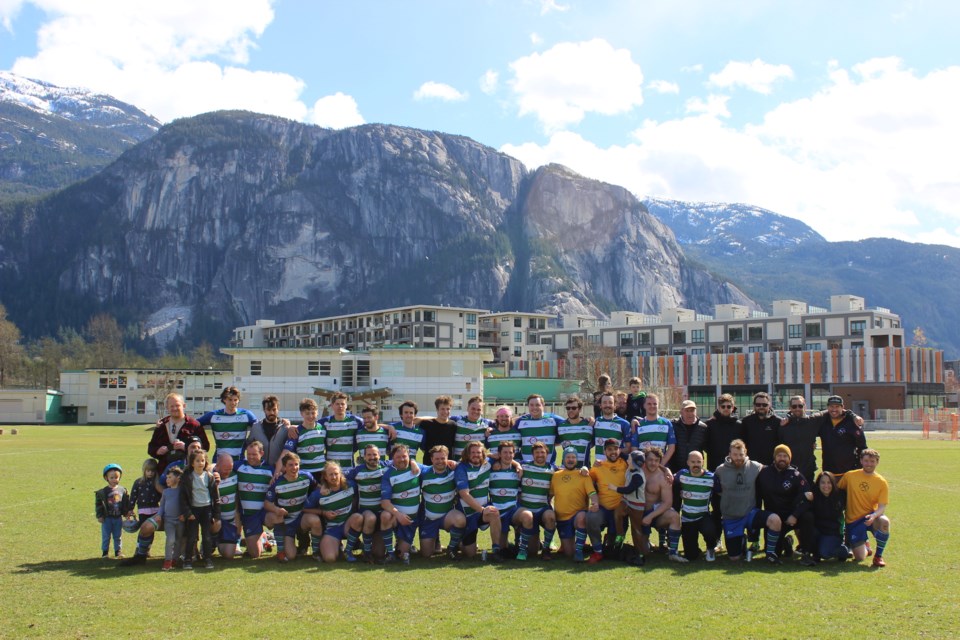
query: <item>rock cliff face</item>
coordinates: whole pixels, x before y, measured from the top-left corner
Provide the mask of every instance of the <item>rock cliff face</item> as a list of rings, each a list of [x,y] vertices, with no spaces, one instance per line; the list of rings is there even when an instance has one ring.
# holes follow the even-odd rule
[[[32,335],[57,329],[56,324],[80,324],[94,311],[108,310],[126,322],[168,325],[171,315],[208,327],[216,344],[224,344],[228,327],[262,318],[285,320],[416,303],[447,304],[503,309],[591,312],[627,309],[649,312],[680,305],[707,311],[719,301],[754,305],[743,293],[689,264],[668,228],[648,214],[644,206],[624,189],[583,178],[562,167],[552,166],[530,173],[516,160],[463,137],[383,125],[333,131],[272,117],[240,112],[222,112],[176,121],[96,175],[34,205],[24,205],[0,220],[0,289],[12,316]]]

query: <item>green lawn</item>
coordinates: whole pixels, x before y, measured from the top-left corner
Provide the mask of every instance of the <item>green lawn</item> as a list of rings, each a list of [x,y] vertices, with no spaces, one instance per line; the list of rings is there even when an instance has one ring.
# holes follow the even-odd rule
[[[789,563],[780,568],[729,563],[723,555],[711,566],[702,561],[681,567],[655,555],[642,570],[607,561],[593,568],[564,561],[492,564],[414,560],[413,567],[317,566],[309,557],[280,567],[273,559],[217,561],[217,570],[161,573],[162,533],[146,566],[125,570],[99,558],[99,527],[93,514],[93,492],[103,484],[99,473],[106,462],[117,461],[128,471],[122,482],[129,490],[144,458],[148,436],[143,427],[21,427],[14,437],[6,425],[0,444],[0,637],[175,637],[222,636],[234,638],[314,636],[480,638],[592,637],[613,633],[620,637],[789,638],[957,637],[960,562],[955,542],[960,525],[960,443],[874,436],[870,442],[883,454],[879,471],[890,481],[892,532],[885,570],[871,570],[867,564],[826,564],[811,570]],[[135,536],[124,533],[124,550],[132,554]]]

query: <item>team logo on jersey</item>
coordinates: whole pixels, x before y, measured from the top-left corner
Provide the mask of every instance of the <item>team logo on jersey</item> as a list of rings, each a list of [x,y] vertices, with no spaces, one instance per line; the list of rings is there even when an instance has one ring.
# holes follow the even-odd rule
[[[404,491],[400,493],[398,497],[402,498],[406,498],[409,495],[407,491]]]
[[[870,487],[869,483],[865,482],[860,482],[859,487],[862,492],[868,492]]]
[[[565,474],[561,476],[561,481],[566,483],[567,482],[571,481],[572,477],[572,476],[568,474]]]
[[[784,489],[790,489],[791,485],[790,481],[789,480],[785,480],[782,485]]]
[[[243,489],[248,490],[253,490],[254,488],[254,484],[252,483],[246,483],[243,485]]]
[[[528,439],[528,443],[531,445],[535,444],[537,441],[537,437],[533,436]]]
[[[502,496],[506,496],[508,493],[507,489],[501,488],[498,493],[498,495]]]
[[[435,494],[432,499],[435,502],[439,503],[443,501],[443,497],[439,494]]]
[[[535,481],[531,478],[525,478],[522,483],[526,486],[533,486]]]

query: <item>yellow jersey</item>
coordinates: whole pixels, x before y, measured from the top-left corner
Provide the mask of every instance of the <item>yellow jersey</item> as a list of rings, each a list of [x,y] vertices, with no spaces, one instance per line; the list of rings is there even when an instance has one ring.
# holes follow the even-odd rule
[[[880,504],[888,504],[888,483],[882,476],[876,473],[868,474],[861,469],[846,472],[839,480],[838,487],[847,492],[845,518],[847,523],[853,522],[869,514],[877,509]]]
[[[619,487],[624,485],[629,462],[619,457],[615,463],[604,459],[590,469],[590,477],[595,484],[599,497],[599,502],[602,507],[612,510],[617,508],[621,503],[623,495],[614,490],[609,490],[608,485],[612,484]]]
[[[589,497],[595,490],[590,476],[582,476],[579,469],[571,470],[562,469],[554,473],[551,478],[550,491],[554,498],[554,510],[558,520],[568,520],[575,516],[577,512],[587,510],[590,504]]]

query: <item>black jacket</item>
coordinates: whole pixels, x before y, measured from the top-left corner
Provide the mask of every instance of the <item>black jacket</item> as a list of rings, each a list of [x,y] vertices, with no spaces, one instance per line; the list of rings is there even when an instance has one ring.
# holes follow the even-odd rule
[[[762,420],[756,413],[752,413],[742,419],[743,428],[749,456],[753,460],[765,465],[773,464],[773,456],[775,447],[779,444],[779,432],[780,418],[772,413]]]
[[[768,465],[761,470],[757,478],[757,489],[758,499],[762,500],[763,508],[777,514],[784,520],[791,515],[799,518],[801,514],[808,510],[809,503],[803,494],[812,490],[806,480],[796,468],[791,466],[781,471],[773,465]]]
[[[847,412],[835,428],[828,413],[823,415],[819,433],[821,444],[822,465],[824,470],[837,474],[842,474],[855,469],[861,468],[859,457],[861,451],[867,447],[865,436],[862,428],[856,426],[852,412]]]
[[[817,468],[817,462],[815,454],[815,447],[822,423],[821,414],[817,413],[807,417],[799,418],[789,415],[789,423],[785,426],[779,426],[779,443],[787,445],[791,449],[792,457],[791,464],[797,468],[810,483],[814,481]]]
[[[723,463],[728,455],[730,443],[734,440],[745,438],[742,424],[734,411],[729,417],[722,416],[719,411],[715,411],[713,417],[706,421],[706,440],[705,445],[707,456],[707,468],[711,471],[715,471],[717,467]]]
[[[704,453],[706,438],[707,426],[698,419],[693,425],[688,425],[683,422],[681,417],[673,421],[673,426],[676,439],[676,447],[673,455],[669,461],[668,465],[672,472],[676,473],[687,466],[687,458],[690,452],[695,450]]]
[[[816,532],[820,535],[843,536],[844,517],[845,491],[834,489],[830,496],[825,496],[817,490],[813,491],[814,497],[811,507]]]

